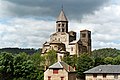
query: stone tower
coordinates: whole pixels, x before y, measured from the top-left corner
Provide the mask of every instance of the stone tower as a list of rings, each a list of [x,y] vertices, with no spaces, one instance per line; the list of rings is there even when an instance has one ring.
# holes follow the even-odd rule
[[[68,22],[67,17],[66,17],[64,12],[63,9],[62,9],[57,19],[56,24],[56,32],[68,32]]]
[[[78,41],[76,35],[77,35],[76,32],[72,31],[69,31],[68,28],[68,22],[69,22],[65,14],[63,8],[60,12],[56,21],[56,31],[52,34],[50,36],[50,40],[44,43],[43,46],[42,52],[43,54],[49,51],[50,50],[54,49],[58,54],[59,59],[61,59],[61,55],[62,57],[68,53],[71,55],[75,55],[76,54],[78,55],[85,52],[86,53],[90,53],[91,51],[91,31],[87,30],[84,30],[80,31],[80,38]]]
[[[86,52],[90,53],[91,51],[91,31],[87,30],[84,30],[80,31],[80,39],[82,43],[82,52]]]

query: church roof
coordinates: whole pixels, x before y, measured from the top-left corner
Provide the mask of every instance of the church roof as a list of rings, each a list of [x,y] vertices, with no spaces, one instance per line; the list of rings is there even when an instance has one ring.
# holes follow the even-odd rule
[[[55,63],[48,68],[51,69],[64,69],[69,72],[74,72],[74,69],[70,66],[64,62],[62,60],[61,62],[59,61]]]
[[[81,32],[85,31],[89,32],[89,30],[85,30],[87,29],[79,31]]]
[[[68,21],[66,16],[65,15],[65,14],[63,10],[64,9],[62,9],[57,19],[57,21]]]
[[[63,43],[57,40],[53,40],[49,43],[51,44],[53,43],[56,44],[61,44]]]

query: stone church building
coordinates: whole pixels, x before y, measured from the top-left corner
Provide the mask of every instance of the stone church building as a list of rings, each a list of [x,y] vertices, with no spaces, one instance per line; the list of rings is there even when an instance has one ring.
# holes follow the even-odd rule
[[[69,55],[75,55],[75,54],[79,55],[81,53],[85,53],[83,52],[87,53],[85,52],[90,53],[91,51],[91,31],[87,30],[81,30],[80,32],[80,36],[79,40],[76,40],[76,32],[72,31],[68,31],[68,22],[69,22],[63,10],[64,9],[62,9],[57,19],[56,24],[56,32],[51,35],[50,34],[50,39],[49,41],[44,43],[43,45],[42,52],[43,54],[47,52],[48,52],[48,51],[53,49],[59,53],[61,53],[58,55],[62,57],[64,55],[62,54],[69,53],[71,54]]]

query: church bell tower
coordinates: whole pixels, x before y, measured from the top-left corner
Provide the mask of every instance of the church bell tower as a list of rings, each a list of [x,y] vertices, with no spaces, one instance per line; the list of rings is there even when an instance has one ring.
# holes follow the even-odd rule
[[[62,9],[57,19],[56,24],[56,32],[66,32],[67,34],[68,30],[68,22],[67,17],[66,17],[64,12],[63,9]]]

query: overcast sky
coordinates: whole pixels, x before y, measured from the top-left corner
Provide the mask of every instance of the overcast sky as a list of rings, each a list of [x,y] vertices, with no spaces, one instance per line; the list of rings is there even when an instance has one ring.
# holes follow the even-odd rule
[[[0,48],[9,47],[31,48],[40,48],[44,42],[49,40],[50,33],[51,34],[55,32],[55,21],[61,10],[61,6],[63,5],[65,13],[69,21],[69,30],[73,30],[77,32],[79,38],[79,31],[85,29],[89,29],[92,33],[92,49],[106,48],[115,48],[120,49],[120,0],[0,0]]]

